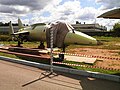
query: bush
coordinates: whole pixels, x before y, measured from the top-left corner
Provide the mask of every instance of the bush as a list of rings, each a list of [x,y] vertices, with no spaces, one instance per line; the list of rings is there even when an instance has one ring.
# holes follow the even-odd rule
[[[10,36],[8,35],[0,35],[0,41],[6,41],[10,40]]]

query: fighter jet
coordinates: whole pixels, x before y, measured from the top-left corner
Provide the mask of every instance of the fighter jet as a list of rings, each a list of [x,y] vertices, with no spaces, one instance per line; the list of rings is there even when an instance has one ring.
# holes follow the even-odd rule
[[[66,45],[75,44],[80,44],[93,45],[97,45],[97,41],[96,39],[81,32],[74,30],[74,29],[70,24],[63,22],[57,22],[48,24],[44,24],[42,25],[39,23],[34,24],[26,27],[24,26],[23,25],[20,19],[18,17],[18,24],[19,28],[18,32],[14,32],[13,27],[11,22],[11,20],[9,24],[10,28],[10,35],[15,36],[13,37],[17,38],[18,44],[18,46],[22,46],[20,45],[25,41],[40,41],[40,46],[42,46],[44,42],[47,42],[47,47],[50,47],[50,30],[53,30],[53,41],[54,47],[60,47],[60,48]]]

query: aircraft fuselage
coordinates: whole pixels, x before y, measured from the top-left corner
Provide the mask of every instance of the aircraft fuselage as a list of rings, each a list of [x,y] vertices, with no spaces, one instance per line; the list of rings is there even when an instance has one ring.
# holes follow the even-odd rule
[[[87,44],[96,45],[97,44],[97,40],[94,38],[85,34],[78,31],[74,31],[76,32],[74,33],[71,31],[69,31],[66,36],[64,42],[64,44]],[[29,33],[28,37],[31,42],[31,40],[34,41],[41,41],[45,42],[46,40],[46,31],[48,27],[45,25],[39,25],[34,28],[30,27],[28,27],[24,28],[24,31],[28,31]],[[19,32],[22,31],[21,29]]]

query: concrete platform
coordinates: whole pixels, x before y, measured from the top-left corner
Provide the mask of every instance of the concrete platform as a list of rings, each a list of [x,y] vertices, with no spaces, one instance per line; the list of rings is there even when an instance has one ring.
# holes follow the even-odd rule
[[[0,46],[0,49],[8,50],[9,48],[9,51],[13,51],[12,53],[17,54],[19,51],[19,55],[23,54],[22,55],[25,53],[30,54],[34,54],[31,56],[33,56],[37,55],[42,54],[41,56],[44,56],[44,58],[48,59],[45,57],[48,57],[43,55],[43,54],[48,55],[50,54],[48,54],[49,50],[45,50],[35,49],[24,48],[14,47],[9,47],[11,48],[2,46],[1,48]],[[96,60],[96,58],[92,58],[84,57],[73,56],[65,55],[65,59],[69,61],[81,62],[93,64]],[[58,56],[54,56],[57,57],[58,59]],[[39,55],[38,57],[40,57]],[[57,49],[56,48],[56,50],[57,50]],[[9,52],[9,53],[10,53],[11,52]],[[27,55],[26,54],[26,56],[27,56]],[[42,58],[43,57],[41,57],[41,58]]]
[[[65,59],[69,61],[81,62],[93,64],[96,60],[96,58],[92,58],[84,57],[72,56],[65,55]]]
[[[69,61],[82,62],[91,64],[95,63],[96,59],[97,58],[91,58],[85,57],[73,56],[66,55],[64,56],[65,60]],[[53,57],[57,58],[60,56],[56,55]]]

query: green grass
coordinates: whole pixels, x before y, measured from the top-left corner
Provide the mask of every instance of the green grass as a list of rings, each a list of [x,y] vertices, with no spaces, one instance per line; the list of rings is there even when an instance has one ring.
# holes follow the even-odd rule
[[[70,45],[65,49],[67,50],[77,48],[85,48],[83,47],[87,48],[85,47],[92,48],[106,49],[115,50],[120,50],[120,37],[107,37],[101,36],[103,37],[94,36],[94,38],[95,38],[103,43],[103,45],[91,45],[93,46],[87,45]],[[38,47],[39,43],[40,42],[24,42],[23,46],[25,47],[36,48]],[[9,41],[10,42],[6,41],[0,41],[0,44],[11,45],[17,45],[17,42]],[[46,43],[45,44],[46,46]]]
[[[89,48],[102,49],[115,50],[120,50],[120,37],[107,37],[101,36],[103,37],[94,36],[94,38],[95,38],[104,44],[100,45],[91,45],[93,46],[87,45],[70,45],[65,49],[68,51],[70,50],[68,49],[81,48]]]
[[[94,36],[94,38],[98,39],[96,40],[108,41],[113,41],[120,42],[120,37],[108,37],[100,36],[102,37]]]
[[[0,56],[4,56],[12,58],[21,59],[29,61],[41,63],[47,64],[51,63],[47,60],[38,58],[30,57],[23,56],[10,54],[0,52]]]
[[[98,72],[102,73],[109,74],[119,75],[120,77],[120,71],[110,70],[101,69],[97,68],[90,68],[80,67],[74,66],[71,68],[82,70],[89,71]]]
[[[19,59],[16,55],[10,54],[8,54],[0,52],[0,56],[6,56],[7,57]]]
[[[0,41],[6,41],[10,39],[9,35],[4,35],[0,34]]]
[[[108,74],[118,74],[119,73],[120,75],[120,71],[111,70],[107,70],[98,68],[89,68],[76,66],[72,66],[70,67],[76,69],[81,70],[90,71],[103,73]],[[63,61],[64,63],[77,64],[90,66],[94,66],[95,64],[96,63],[92,64],[88,64],[83,62],[79,62],[67,61]]]
[[[107,49],[114,50],[120,50],[120,37],[96,37],[96,39],[102,41],[103,43],[103,45],[99,46],[103,49]]]

